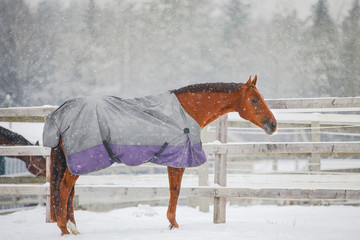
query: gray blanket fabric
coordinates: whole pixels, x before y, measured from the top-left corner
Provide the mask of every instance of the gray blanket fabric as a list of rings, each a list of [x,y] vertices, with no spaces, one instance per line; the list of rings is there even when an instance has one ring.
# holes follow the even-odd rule
[[[183,109],[174,93],[167,92],[162,94],[132,99],[123,99],[111,96],[79,98],[70,100],[66,102],[48,116],[45,123],[43,134],[43,140],[44,146],[51,147],[57,146],[61,136],[69,169],[72,174],[84,174],[108,167],[115,162],[133,166],[149,162],[174,167],[196,167],[207,161],[201,145],[200,133],[201,129],[197,122]]]

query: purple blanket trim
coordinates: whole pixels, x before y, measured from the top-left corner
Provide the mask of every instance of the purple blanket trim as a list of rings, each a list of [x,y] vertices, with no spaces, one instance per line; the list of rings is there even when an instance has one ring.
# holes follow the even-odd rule
[[[194,167],[202,165],[206,161],[206,157],[203,151],[200,143],[192,145],[187,141],[186,147],[180,146],[173,146],[169,145],[158,158],[153,159],[156,153],[160,150],[161,146],[121,145],[111,145],[111,148],[114,153],[125,165],[136,166],[150,161],[157,164],[174,167]],[[68,166],[71,173],[78,175],[84,174],[105,168],[113,164],[113,162],[109,156],[104,146],[105,145],[98,145],[89,149],[67,156]]]
[[[93,147],[77,153],[67,156],[67,161],[68,167],[71,173],[77,175],[83,174],[102,169],[108,167],[113,163],[110,158],[104,146],[105,145],[98,145]]]

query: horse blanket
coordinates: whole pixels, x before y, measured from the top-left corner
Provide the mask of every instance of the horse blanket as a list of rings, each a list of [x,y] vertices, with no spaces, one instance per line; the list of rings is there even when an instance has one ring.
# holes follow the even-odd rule
[[[197,122],[183,109],[175,94],[166,91],[166,93],[133,99],[122,99],[114,96],[92,97],[72,99],[66,102],[48,116],[44,125],[43,138],[43,145],[49,147],[56,147],[61,137],[66,157],[67,164],[71,173],[77,175],[84,174],[105,168],[116,162],[134,166],[149,162],[178,168],[199,166],[207,160],[201,144],[200,133],[201,129]]]

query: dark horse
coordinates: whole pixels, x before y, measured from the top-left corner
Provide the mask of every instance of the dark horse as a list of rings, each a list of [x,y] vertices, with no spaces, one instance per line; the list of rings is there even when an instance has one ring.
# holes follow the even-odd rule
[[[44,157],[38,156],[12,156],[25,162],[28,171],[36,176],[45,176],[46,170],[46,161]],[[0,145],[6,146],[27,145],[34,145],[22,136],[7,129],[0,126]],[[39,145],[38,141],[35,145]]]
[[[250,79],[244,84],[240,83],[209,83],[192,85],[172,91],[176,96],[178,100],[187,113],[198,123],[201,129],[222,115],[231,112],[238,112],[242,118],[246,119],[260,127],[269,135],[273,134],[277,129],[277,123],[272,113],[267,106],[262,96],[256,87],[257,77]],[[51,198],[51,221],[57,221],[58,226],[61,230],[62,234],[69,234],[69,230],[74,234],[78,234],[74,218],[73,205],[74,189],[75,183],[79,176],[72,174],[66,164],[62,142],[60,139],[60,144],[52,150],[51,159],[52,157],[52,171],[50,192]],[[184,172],[184,168],[180,168],[168,167],[169,188],[170,192],[170,199],[167,213],[167,217],[170,223],[170,229],[179,227],[175,217],[178,198],[180,190],[182,177]]]

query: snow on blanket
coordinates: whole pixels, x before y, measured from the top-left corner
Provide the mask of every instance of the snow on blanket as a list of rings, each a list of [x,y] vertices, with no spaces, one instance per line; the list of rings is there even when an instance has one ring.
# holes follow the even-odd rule
[[[43,146],[53,147],[57,146],[61,135],[69,169],[73,174],[84,174],[105,168],[116,162],[134,166],[149,162],[174,167],[195,167],[201,165],[207,160],[203,151],[200,136],[201,129],[199,125],[183,108],[175,95],[169,91],[164,93],[135,99],[123,99],[111,96],[80,98],[69,100],[48,116],[45,123],[43,134]]]
[[[202,213],[195,209],[179,205],[177,212],[177,218],[180,228],[173,230],[167,229],[168,223],[166,216],[166,207],[154,207],[139,205],[139,207],[133,207],[104,212],[75,211],[75,215],[81,235],[60,237],[60,231],[55,223],[45,223],[45,207],[40,207],[30,210],[26,210],[7,215],[0,215],[0,240],[36,240],[41,239],[52,240],[56,239],[97,240],[119,239],[154,240],[164,239],[179,240],[189,239],[198,240],[204,239],[209,240],[215,239],[228,240],[250,239],[259,240],[303,239],[330,240],[337,240],[341,239],[352,240],[360,239],[360,207],[339,206],[321,207],[315,206],[311,207],[289,206],[285,207],[269,206],[238,207],[227,206],[227,224],[212,224],[212,213]]]

